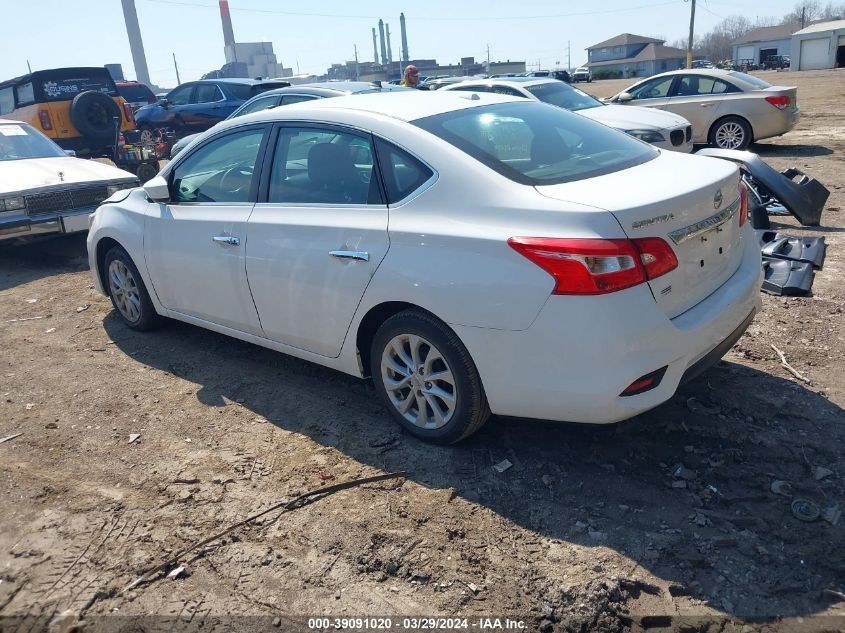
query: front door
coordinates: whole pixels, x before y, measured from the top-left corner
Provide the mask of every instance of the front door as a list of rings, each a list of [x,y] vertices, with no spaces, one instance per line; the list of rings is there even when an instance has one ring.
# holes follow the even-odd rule
[[[263,141],[268,125],[243,128],[218,136],[196,148],[180,162],[169,175],[170,199],[169,203],[150,203],[146,222],[144,247],[146,262],[155,292],[164,307],[177,313],[256,335],[262,334],[247,282],[244,257],[247,234],[247,222],[252,211],[257,190],[256,168],[263,150]]]
[[[375,163],[372,138],[367,134],[333,125],[279,126],[272,157],[262,179],[266,183],[248,225],[246,267],[250,285],[265,336],[275,341],[330,357],[338,356],[351,321],[369,282],[388,249],[388,213]]]

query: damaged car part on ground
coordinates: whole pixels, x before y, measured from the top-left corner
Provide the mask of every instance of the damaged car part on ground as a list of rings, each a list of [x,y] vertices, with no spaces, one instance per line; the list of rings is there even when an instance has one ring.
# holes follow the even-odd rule
[[[227,121],[186,150],[143,188],[114,198],[96,211],[87,242],[96,288],[110,295],[119,318],[132,329],[148,329],[162,316],[179,319],[358,376],[371,376],[387,410],[410,434],[435,443],[453,443],[475,432],[492,414],[601,424],[627,419],[669,400],[689,371],[719,359],[710,353],[747,325],[760,306],[760,254],[736,167],[710,158],[659,151],[627,135],[559,108],[515,97],[439,92],[338,97],[268,110]],[[667,183],[667,169],[679,176]]]

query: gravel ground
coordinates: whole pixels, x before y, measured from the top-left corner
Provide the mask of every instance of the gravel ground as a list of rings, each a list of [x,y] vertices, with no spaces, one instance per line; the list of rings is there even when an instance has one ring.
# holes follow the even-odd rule
[[[127,330],[91,286],[82,236],[0,248],[0,438],[20,434],[0,446],[0,630],[67,630],[83,621],[85,630],[152,630],[160,628],[308,630],[307,617],[390,616],[395,630],[405,630],[402,616],[465,617],[470,630],[496,630],[478,618],[508,618],[533,631],[662,631],[843,630],[845,624],[845,568],[843,524],[836,511],[845,506],[845,387],[843,326],[845,91],[844,70],[759,75],[798,87],[803,120],[793,132],[753,148],[776,167],[798,166],[832,190],[820,228],[806,229],[784,219],[791,233],[826,236],[829,256],[809,298],[764,297],[764,310],[725,360],[658,409],[621,424],[602,427],[496,419],[459,447],[439,448],[419,443],[392,423],[368,383],[175,321],[148,335]],[[398,470],[407,476],[345,490],[282,514],[275,511],[182,559],[185,571],[122,591],[132,580],[176,551],[260,511],[322,486]],[[811,522],[797,521],[790,508],[797,498],[814,502],[823,515]],[[628,82],[608,81],[583,86],[600,97],[616,93]],[[783,351],[804,382],[783,367],[771,344]],[[501,474],[491,467],[505,458],[514,465]]]

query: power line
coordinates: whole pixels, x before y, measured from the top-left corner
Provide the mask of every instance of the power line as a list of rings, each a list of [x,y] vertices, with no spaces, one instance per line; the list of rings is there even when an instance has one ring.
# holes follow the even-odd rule
[[[413,20],[424,21],[500,21],[529,20],[609,14],[678,4],[675,0],[666,1],[616,9],[554,14],[511,16],[485,16],[481,15],[461,17],[423,16],[411,16]],[[272,14],[300,17],[315,17],[353,19],[378,19],[383,16],[373,15],[359,15],[300,12],[271,9],[241,8],[231,7],[231,11]],[[183,0],[145,0],[150,2],[173,5],[217,9],[217,5]]]

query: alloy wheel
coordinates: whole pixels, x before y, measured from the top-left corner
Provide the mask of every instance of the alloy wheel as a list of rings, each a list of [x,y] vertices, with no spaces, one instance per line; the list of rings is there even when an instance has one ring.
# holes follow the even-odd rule
[[[457,399],[456,380],[443,354],[429,341],[419,335],[401,334],[394,337],[384,348],[381,360],[381,378],[389,399],[398,412],[407,420],[418,427],[426,429],[439,429],[449,423],[456,411]]]
[[[742,126],[738,123],[730,121],[723,124],[716,130],[715,138],[717,146],[723,149],[736,149],[743,146],[745,139],[745,131]]]
[[[139,289],[132,273],[124,262],[116,259],[109,264],[108,276],[110,289],[115,305],[121,314],[129,321],[133,323],[139,320],[141,316],[141,299]]]

